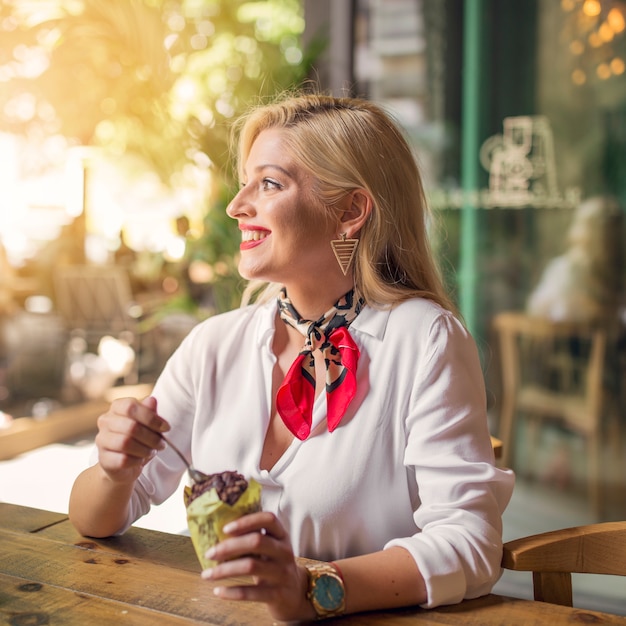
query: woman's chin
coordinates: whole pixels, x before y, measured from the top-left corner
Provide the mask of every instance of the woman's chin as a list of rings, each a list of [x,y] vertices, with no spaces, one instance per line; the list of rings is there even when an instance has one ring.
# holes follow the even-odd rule
[[[268,277],[268,273],[261,270],[261,268],[255,267],[251,267],[246,264],[240,264],[238,268],[238,272],[242,278],[248,281],[261,281],[272,282],[273,280],[272,278]]]

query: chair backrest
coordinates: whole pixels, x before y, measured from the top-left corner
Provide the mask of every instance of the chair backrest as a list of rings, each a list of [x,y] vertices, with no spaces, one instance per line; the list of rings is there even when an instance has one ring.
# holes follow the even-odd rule
[[[626,521],[617,521],[574,527],[535,535],[508,542],[504,545],[502,565],[505,569],[533,572],[534,599],[569,606],[573,605],[571,573],[604,574],[626,576]]]
[[[607,340],[607,333],[604,328],[590,324],[573,322],[556,322],[546,318],[531,316],[521,312],[503,312],[494,317],[494,326],[499,333],[503,390],[504,394],[515,394],[523,385],[533,385],[564,394],[579,395],[589,410],[598,415],[602,400],[602,382]]]
[[[129,278],[125,269],[111,265],[77,265],[59,268],[55,274],[55,291],[57,308],[70,329],[80,329],[91,335],[114,334],[134,330],[135,321],[128,311],[132,303],[132,295]]]
[[[599,432],[603,406],[603,390],[604,368],[608,332],[603,326],[581,323],[557,322],[544,318],[531,316],[521,312],[501,312],[494,317],[493,324],[498,336],[501,371],[502,392],[500,402],[500,424],[499,435],[504,445],[503,464],[509,463],[511,456],[514,415],[521,411],[541,417],[559,419],[565,422],[567,427],[585,435]]]

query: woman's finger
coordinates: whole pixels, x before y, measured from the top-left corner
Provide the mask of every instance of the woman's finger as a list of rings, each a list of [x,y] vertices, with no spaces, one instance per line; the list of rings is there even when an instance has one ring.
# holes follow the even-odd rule
[[[106,448],[139,456],[144,456],[153,449],[163,449],[165,445],[160,435],[130,418],[113,415],[108,415],[98,418],[98,433],[96,437],[96,444]]]
[[[168,432],[170,429],[168,422],[159,416],[156,411],[156,402],[152,399],[148,398],[141,402],[133,398],[120,398],[113,401],[109,413],[115,415],[128,417],[149,429],[157,433]]]
[[[207,580],[219,580],[242,576],[253,577],[257,584],[277,583],[283,580],[284,573],[281,568],[277,566],[275,562],[255,555],[247,555],[244,557],[223,562],[202,571],[201,576]]]
[[[266,603],[273,617],[282,621],[291,621],[295,616],[302,615],[302,609],[301,605],[304,601],[307,577],[302,568],[297,566],[294,560],[278,566],[275,562],[249,558],[221,564],[210,570],[206,570],[202,573],[202,577],[208,580],[215,581],[226,578],[230,578],[229,586],[221,585],[214,587],[213,591],[216,596],[223,599],[239,601],[253,601]],[[251,575],[255,584],[233,584],[233,576]]]
[[[263,534],[268,535],[278,540],[283,540],[288,537],[287,533],[279,520],[273,513],[263,511],[246,515],[226,525],[223,530],[227,535],[238,536],[259,531]]]
[[[152,441],[149,435],[142,439],[138,437],[134,437],[129,435],[109,432],[108,434],[103,436],[97,435],[97,444],[100,450],[105,451],[122,453],[132,457],[142,459],[151,455],[157,450],[163,449],[165,444],[159,439]]]
[[[279,601],[281,592],[276,587],[268,585],[230,585],[226,586],[218,586],[214,588],[214,594],[223,599],[239,601],[240,600],[259,602],[264,602],[268,604]]]

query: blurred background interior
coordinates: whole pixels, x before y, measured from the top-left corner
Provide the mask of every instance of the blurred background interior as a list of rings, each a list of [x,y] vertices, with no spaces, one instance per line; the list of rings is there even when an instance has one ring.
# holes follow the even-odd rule
[[[626,260],[624,256],[626,197],[626,2],[615,0],[254,0],[49,0],[41,2],[0,1],[0,499],[64,512],[72,478],[88,462],[97,415],[115,393],[147,393],[161,368],[184,335],[202,319],[237,306],[243,284],[236,274],[239,233],[223,210],[237,187],[229,159],[228,126],[249,104],[309,80],[335,95],[361,95],[387,106],[405,128],[422,165],[432,216],[432,239],[447,282],[480,349],[487,388],[491,432],[504,441],[502,464],[515,469],[519,482],[505,519],[505,539],[575,524],[626,518]],[[596,583],[582,594],[583,604],[626,613],[624,583]],[[143,523],[175,532],[184,527],[177,502],[157,511]],[[525,579],[505,577],[498,588],[514,595],[531,594]],[[29,477],[39,461],[51,468],[44,490]]]

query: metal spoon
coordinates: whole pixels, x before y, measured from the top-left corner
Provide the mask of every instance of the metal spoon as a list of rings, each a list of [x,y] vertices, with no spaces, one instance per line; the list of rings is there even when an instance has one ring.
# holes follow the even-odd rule
[[[202,472],[192,467],[192,466],[182,453],[165,435],[161,434],[162,439],[167,443],[186,465],[188,474],[193,481],[197,483],[203,482],[209,479],[209,476]]]

